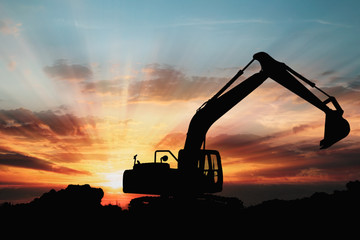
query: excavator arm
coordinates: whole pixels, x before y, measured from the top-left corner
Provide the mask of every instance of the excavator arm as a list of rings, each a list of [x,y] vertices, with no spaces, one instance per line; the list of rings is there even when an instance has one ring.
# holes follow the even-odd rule
[[[326,149],[347,136],[350,131],[350,126],[347,120],[345,120],[342,116],[344,112],[337,101],[335,97],[331,96],[319,88],[313,83],[295,71],[285,64],[275,60],[266,53],[260,52],[255,54],[253,58],[259,61],[263,71],[271,78],[291,91],[321,110],[326,114],[325,123],[324,139],[320,141],[320,149]],[[294,77],[295,76],[327,96],[328,98],[323,102],[318,98]],[[326,105],[331,102],[335,108],[335,110],[333,110]]]
[[[276,61],[265,52],[259,52],[254,55],[252,60],[244,69],[239,71],[224,87],[209,100],[202,105],[197,111],[190,122],[184,148],[184,159],[188,164],[192,164],[190,159],[196,156],[195,152],[198,151],[205,142],[206,134],[211,125],[263,83],[268,78],[272,79],[319,109],[326,114],[325,125],[324,139],[320,141],[321,150],[327,148],[349,135],[350,129],[349,123],[342,117],[343,111],[335,98],[329,95],[320,89],[312,82],[302,76],[283,63]],[[226,89],[241,76],[244,71],[254,60],[258,60],[262,68],[260,72],[253,75],[225,93]],[[323,102],[310,91],[299,81],[295,77],[300,79],[325,94],[329,98]],[[331,101],[336,109],[334,111],[326,105]],[[188,165],[187,164],[178,162],[180,164]]]

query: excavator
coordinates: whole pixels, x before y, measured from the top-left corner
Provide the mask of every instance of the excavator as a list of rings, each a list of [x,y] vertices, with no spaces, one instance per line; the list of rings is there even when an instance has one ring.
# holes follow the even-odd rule
[[[216,121],[262,84],[266,79],[270,78],[313,105],[325,113],[325,122],[324,139],[320,141],[320,149],[324,149],[328,148],[348,135],[350,131],[350,126],[347,120],[343,118],[343,111],[336,99],[319,88],[312,82],[296,72],[284,63],[276,61],[268,54],[264,52],[259,52],[253,55],[253,59],[241,70],[222,88],[210,99],[200,106],[191,120],[187,132],[184,148],[179,150],[177,158],[170,150],[156,150],[154,154],[154,162],[146,163],[137,162],[135,154],[133,169],[125,170],[123,176],[123,193],[131,193],[150,194],[168,196],[182,196],[189,195],[193,196],[199,194],[221,192],[223,184],[223,174],[220,153],[216,150],[205,149],[206,135],[209,129]],[[261,70],[230,89],[229,88],[244,72],[256,59],[260,64]],[[298,80],[299,79],[319,91],[328,98],[323,102]],[[170,164],[166,163],[168,159],[168,153],[177,161],[178,168],[170,168]],[[157,153],[167,153],[158,160]],[[333,106],[331,109],[327,104],[331,102]]]

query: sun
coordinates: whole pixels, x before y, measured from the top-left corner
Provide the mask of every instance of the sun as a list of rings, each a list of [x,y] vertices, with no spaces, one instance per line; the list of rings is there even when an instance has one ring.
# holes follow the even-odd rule
[[[122,177],[123,175],[123,171],[118,171],[120,172],[107,173],[105,176],[106,182],[103,184],[106,186],[115,189],[119,189],[123,187]]]

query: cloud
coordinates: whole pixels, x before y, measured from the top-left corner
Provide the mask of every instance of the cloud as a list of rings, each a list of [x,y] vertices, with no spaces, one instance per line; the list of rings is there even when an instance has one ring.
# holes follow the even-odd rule
[[[87,94],[110,95],[115,96],[126,95],[128,102],[132,103],[141,102],[157,102],[180,101],[185,101],[197,99],[205,100],[209,98],[217,92],[229,79],[224,77],[187,76],[184,72],[169,65],[153,64],[149,64],[139,72],[137,72],[137,76],[125,76],[110,80],[85,81],[81,82],[81,92]],[[125,85],[123,79],[127,79],[126,84]]]
[[[224,159],[224,166],[229,166],[238,165],[243,167],[252,166],[249,170],[245,171],[251,178],[256,179],[256,177],[274,178],[285,177],[295,179],[299,177],[321,180],[347,180],[350,178],[359,178],[360,161],[360,149],[354,147],[353,145],[343,141],[338,143],[328,150],[318,150],[307,141],[299,141],[292,143],[282,143],[276,136],[268,136],[264,137],[242,134],[234,135],[220,135],[208,139],[209,148],[217,149],[221,152]],[[240,177],[244,177],[245,173],[243,171],[238,173]]]
[[[348,87],[356,91],[360,91],[360,75],[359,75],[356,80],[349,82]]]
[[[308,124],[303,124],[293,127],[293,129],[292,129],[295,134],[303,131],[309,129],[310,129],[315,127]]]
[[[91,70],[87,67],[82,65],[76,64],[68,64],[67,60],[61,59],[54,62],[53,66],[48,66],[44,67],[44,71],[49,77],[62,80],[81,82],[86,80],[92,78],[93,74]]]
[[[87,134],[85,129],[86,125],[90,125],[95,126],[95,120],[88,118],[80,118],[70,114],[65,114],[59,115],[50,110],[38,112],[33,112],[23,108],[11,110],[0,110],[0,132],[10,135],[21,136],[32,139],[46,138],[50,140],[56,140],[57,137],[65,136],[82,137],[86,137]]]
[[[205,77],[194,76],[190,77],[186,76],[182,71],[176,69],[171,66],[167,65],[152,64],[143,69],[143,73],[145,74],[144,80],[131,82],[128,89],[129,102],[148,101],[165,101],[199,99],[207,98],[213,94],[226,79],[225,78]]]
[[[360,169],[360,149],[350,145],[351,146],[341,146],[338,148],[333,149],[329,149],[329,151],[321,151],[313,153],[311,156],[317,163],[318,167],[324,169],[344,169],[348,168],[350,173],[350,170],[354,171]],[[360,143],[352,143],[356,145]]]
[[[336,23],[321,19],[308,19],[310,20],[305,20],[305,22],[317,23],[323,25],[327,25],[337,27],[346,28],[350,28],[353,26],[339,23]]]
[[[99,150],[95,147],[104,142],[97,133],[96,126],[100,120],[94,117],[78,117],[72,114],[67,113],[63,110],[60,115],[51,110],[38,112],[35,112],[22,108],[10,110],[0,110],[0,137],[1,135],[0,145],[7,146],[9,152],[17,152],[33,154],[38,158],[60,163],[70,163],[79,162],[85,160],[98,160],[107,159],[107,155],[95,155]],[[62,171],[59,167],[58,171]]]
[[[229,19],[225,20],[213,19],[190,19],[190,20],[180,23],[175,24],[172,26],[197,26],[212,25],[210,26],[219,25],[239,24],[249,24],[253,23],[258,24],[269,24],[273,22],[267,20],[261,19]]]
[[[338,99],[340,104],[344,102],[345,103],[349,103],[353,105],[360,105],[359,90],[357,89],[358,87],[358,81],[354,80],[356,81],[348,81],[345,86],[337,86],[333,87],[323,88],[321,89],[323,90],[329,94],[329,95],[334,96]],[[346,108],[345,111],[346,113]]]
[[[38,170],[58,173],[70,175],[74,175],[83,174],[89,175],[90,173],[86,171],[81,171],[74,169],[62,166],[60,166],[49,161],[30,156],[28,156],[15,152],[6,152],[2,151],[0,155],[0,165],[4,165],[8,166],[15,167],[25,168]]]
[[[360,90],[360,75],[356,75],[358,76],[347,78],[336,78],[337,81],[348,83],[346,87],[348,88],[349,92],[354,91],[358,93]]]
[[[186,134],[178,132],[173,132],[175,133],[170,133],[163,137],[155,146],[156,149],[179,149],[183,146],[185,142]]]
[[[301,176],[321,176],[325,174],[323,170],[316,168],[315,168],[309,167],[311,168],[303,169],[296,175]]]
[[[209,150],[210,149],[217,149],[223,153],[223,155],[229,158],[234,158],[241,159],[241,163],[254,163],[271,164],[283,162],[285,160],[290,159],[303,158],[301,151],[297,150],[293,144],[283,145],[276,145],[277,140],[278,136],[277,137],[276,133],[273,135],[265,136],[261,136],[250,134],[226,134],[218,135],[214,137],[209,137],[207,140]]]
[[[5,19],[0,19],[0,32],[5,35],[12,35],[16,36],[20,31],[20,27],[23,25],[20,23],[15,23],[12,21],[8,19],[4,20]]]
[[[84,118],[82,119],[77,117],[71,114],[67,114],[59,115],[55,114],[53,111],[49,110],[47,111],[37,112],[33,114],[42,122],[42,123],[46,125],[54,132],[58,135],[65,136],[82,136],[86,135],[86,133],[84,129],[84,125],[88,122],[92,124],[93,125],[96,123],[90,119],[89,118],[86,122]]]
[[[20,136],[25,137],[29,139],[48,138],[54,135],[51,131],[50,128],[43,124],[42,124],[41,120],[37,118],[35,114],[27,109],[20,108],[13,110],[0,110],[0,132],[7,135]]]
[[[115,95],[119,95],[123,94],[124,89],[122,88],[120,83],[122,83],[118,80],[99,80],[101,81],[87,82],[83,82],[82,85],[82,93],[95,93],[101,95],[108,95],[106,94]]]
[[[323,77],[326,76],[332,75],[336,73],[336,71],[334,70],[330,70],[323,72],[319,75]]]

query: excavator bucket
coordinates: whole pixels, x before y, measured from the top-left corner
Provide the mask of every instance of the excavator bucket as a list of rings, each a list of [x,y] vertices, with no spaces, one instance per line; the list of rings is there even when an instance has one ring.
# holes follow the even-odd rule
[[[347,120],[342,117],[342,113],[338,111],[331,111],[326,114],[325,125],[324,139],[320,141],[320,149],[325,149],[331,146],[337,142],[344,138],[349,134],[350,130],[350,126]]]

